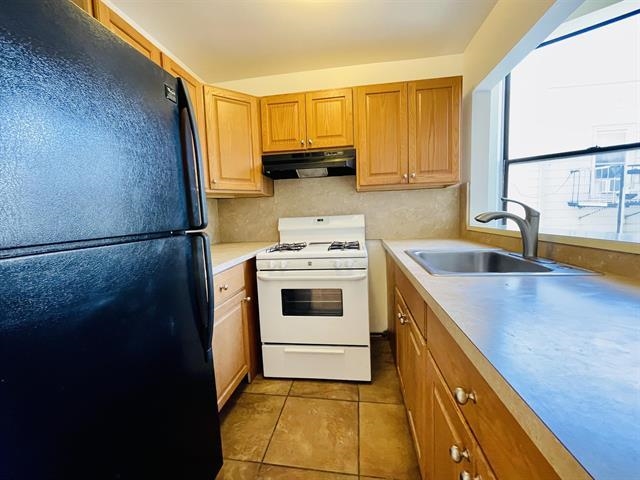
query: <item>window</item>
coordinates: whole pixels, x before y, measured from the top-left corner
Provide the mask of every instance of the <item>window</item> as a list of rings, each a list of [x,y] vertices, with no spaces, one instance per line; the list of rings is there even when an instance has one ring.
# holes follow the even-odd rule
[[[525,58],[506,78],[504,84],[504,131],[502,192],[504,196],[524,202],[541,211],[541,232],[570,236],[588,237],[640,242],[640,9],[620,13],[620,5],[613,5],[565,24],[563,33],[550,38]],[[503,206],[519,214],[518,208],[509,204]]]

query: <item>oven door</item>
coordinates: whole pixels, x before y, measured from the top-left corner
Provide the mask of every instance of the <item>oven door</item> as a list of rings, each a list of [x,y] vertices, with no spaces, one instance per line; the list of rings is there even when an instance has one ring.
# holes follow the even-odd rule
[[[368,289],[367,270],[303,270],[299,271],[257,271],[261,336],[263,343],[292,344],[355,345],[367,346],[369,342]]]

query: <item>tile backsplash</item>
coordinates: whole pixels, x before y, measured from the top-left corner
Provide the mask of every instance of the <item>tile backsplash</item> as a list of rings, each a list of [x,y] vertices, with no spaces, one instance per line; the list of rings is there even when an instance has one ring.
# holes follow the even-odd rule
[[[277,222],[280,217],[352,214],[363,213],[365,217],[367,239],[453,238],[459,236],[459,191],[458,187],[416,190],[370,192],[355,192],[355,176],[344,176],[309,179],[299,179],[279,180],[274,183],[274,197],[209,200],[210,228],[218,227],[210,236],[221,242],[274,241],[278,239]],[[212,208],[213,202],[217,202],[216,208]]]

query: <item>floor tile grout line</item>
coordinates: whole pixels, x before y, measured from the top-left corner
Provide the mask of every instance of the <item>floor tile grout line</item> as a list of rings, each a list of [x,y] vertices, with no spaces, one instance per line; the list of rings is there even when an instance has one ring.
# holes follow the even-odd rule
[[[273,429],[269,438],[269,440],[266,447],[261,460],[260,463],[263,464],[270,445],[281,417],[289,397],[287,396],[284,401]]]
[[[307,467],[290,465],[286,464],[280,464],[274,463],[262,462],[261,465],[280,467],[287,469],[296,470],[302,470],[312,472],[316,472],[333,474],[359,477],[359,474],[350,473],[346,473],[342,471],[328,470],[322,470],[320,469]]]

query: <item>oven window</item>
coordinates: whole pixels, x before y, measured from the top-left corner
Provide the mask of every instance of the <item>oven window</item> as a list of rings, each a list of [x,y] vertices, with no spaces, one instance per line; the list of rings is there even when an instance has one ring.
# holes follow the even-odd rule
[[[341,289],[282,289],[281,291],[283,316],[343,316],[343,301]]]

